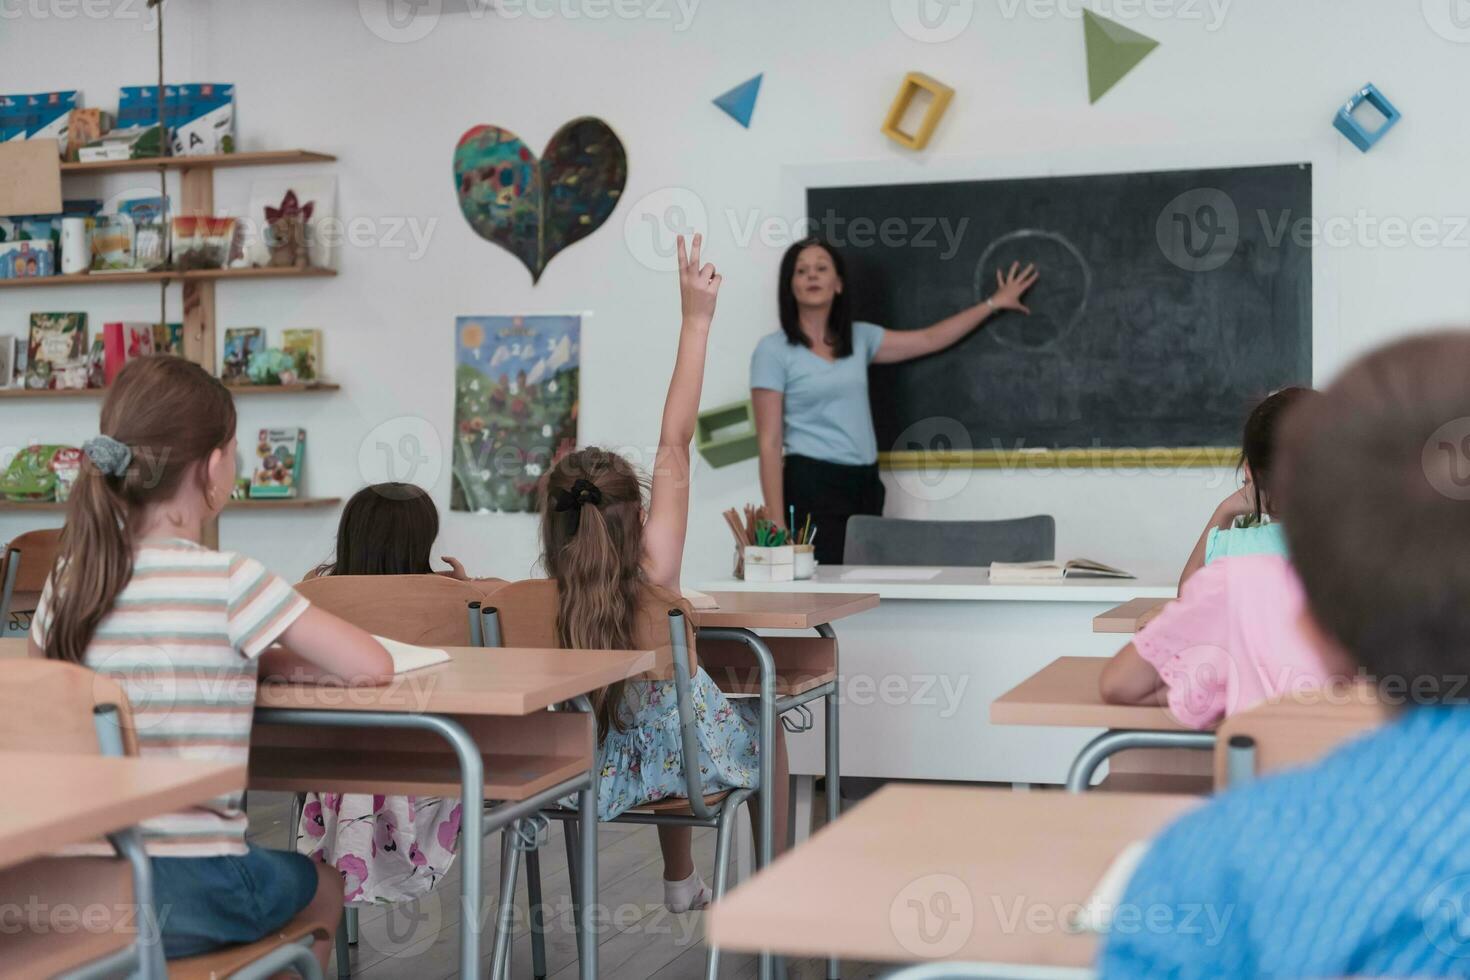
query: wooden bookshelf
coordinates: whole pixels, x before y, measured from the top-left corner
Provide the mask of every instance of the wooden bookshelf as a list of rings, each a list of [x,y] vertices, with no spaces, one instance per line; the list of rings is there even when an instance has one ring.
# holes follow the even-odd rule
[[[316,267],[294,268],[251,267],[238,269],[168,270],[65,274],[7,279],[0,279],[0,288],[25,288],[179,282],[192,283],[226,280],[290,278],[316,278],[336,276],[336,270]]]
[[[322,382],[269,385],[240,385],[226,384],[226,388],[234,395],[307,394],[314,393],[328,393],[340,391],[340,384]],[[18,387],[0,388],[0,400],[11,399],[49,399],[102,398],[107,392],[108,388],[62,389],[27,389]]]
[[[292,165],[335,162],[336,156],[312,151],[295,149],[294,150],[260,151],[194,156],[157,157],[114,161],[88,162],[62,162],[61,170],[62,175],[81,175],[163,170],[169,171],[239,167]]]
[[[226,511],[293,510],[316,509],[335,506],[341,503],[341,497],[326,497],[320,498],[300,497],[298,498],[231,500],[226,507]],[[67,503],[54,501],[42,502],[7,501],[0,500],[0,512],[60,512],[66,509]]]

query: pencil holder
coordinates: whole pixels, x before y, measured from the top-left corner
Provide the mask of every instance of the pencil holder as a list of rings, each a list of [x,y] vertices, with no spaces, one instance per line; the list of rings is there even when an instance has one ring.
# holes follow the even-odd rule
[[[810,579],[814,576],[816,568],[814,545],[806,544],[794,545],[794,560],[793,567],[795,580],[805,580]]]
[[[744,577],[746,581],[792,581],[795,577],[795,548],[791,545],[773,547],[747,546],[744,550]]]

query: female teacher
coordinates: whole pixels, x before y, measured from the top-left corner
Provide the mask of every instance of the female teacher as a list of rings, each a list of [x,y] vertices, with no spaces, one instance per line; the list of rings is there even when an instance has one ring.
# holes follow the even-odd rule
[[[824,242],[811,237],[788,248],[781,263],[778,296],[781,331],[760,339],[751,361],[751,387],[759,443],[760,481],[768,515],[784,527],[790,506],[799,525],[808,516],[820,532],[815,541],[816,559],[823,564],[842,564],[847,521],[853,514],[882,515],[885,491],[878,474],[878,452],[868,393],[868,364],[902,362],[944,350],[970,334],[998,310],[1030,311],[1020,301],[1039,276],[1032,264],[1021,270],[1015,262],[1004,276],[997,270],[997,289],[988,299],[921,330],[891,331],[867,322],[853,322],[845,291],[844,266],[840,253]]]

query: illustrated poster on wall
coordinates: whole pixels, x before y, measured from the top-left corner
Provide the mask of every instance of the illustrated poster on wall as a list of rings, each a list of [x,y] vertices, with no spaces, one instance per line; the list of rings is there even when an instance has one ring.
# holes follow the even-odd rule
[[[575,447],[577,432],[581,316],[574,315],[489,316],[458,316],[455,325],[455,435],[453,447],[451,510],[468,512],[535,511],[537,483],[555,459]]]

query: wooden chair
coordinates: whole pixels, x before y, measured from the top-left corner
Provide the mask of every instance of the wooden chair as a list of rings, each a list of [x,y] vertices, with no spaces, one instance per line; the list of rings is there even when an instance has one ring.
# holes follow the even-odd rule
[[[0,749],[73,754],[136,755],[138,748],[128,698],[117,681],[78,665],[49,660],[14,658],[0,661]],[[50,896],[66,895],[73,903],[83,894],[113,910],[137,903],[154,921],[150,865],[135,828],[108,837],[123,859],[63,857],[37,859],[0,874],[0,888],[19,894],[34,894],[38,884]],[[6,975],[54,975],[92,965],[139,966],[144,976],[165,976],[161,946],[156,937],[119,927],[85,931],[61,944],[47,942],[45,936],[25,933],[6,941]],[[322,980],[312,949],[316,941],[331,941],[334,924],[315,920],[304,911],[273,936],[200,956],[170,961],[165,969],[168,977],[255,980],[293,969],[308,980]],[[109,900],[120,893],[124,877],[131,877],[131,888],[123,901]]]
[[[326,576],[308,579],[296,585],[297,591],[312,603],[376,635],[418,645],[462,647],[480,645],[472,631],[479,629],[478,617],[469,610],[504,584],[498,580],[462,581],[438,575],[367,575],[359,576]]]
[[[642,806],[608,822],[712,827],[717,831],[713,898],[717,903],[727,889],[729,859],[735,831],[735,816],[754,794],[750,789],[727,790],[711,794],[705,793],[697,765],[685,765],[685,795]],[[684,759],[698,758],[689,683],[698,663],[695,651],[695,634],[689,602],[676,595],[653,589],[638,614],[633,641],[641,647],[672,646],[674,654],[669,672],[674,682],[683,739]],[[550,579],[536,579],[507,584],[498,589],[482,608],[482,634],[486,646],[559,648],[556,636],[557,584]],[[540,902],[539,858],[534,847],[526,850],[528,894],[531,906],[533,973],[538,979],[545,976],[544,925],[538,909]],[[572,894],[576,894],[578,820],[576,811],[560,808],[544,809],[543,816],[563,822]],[[502,890],[501,909],[511,906],[519,851],[502,847],[502,855],[512,865],[503,879],[510,885]],[[712,945],[708,951],[706,975],[712,980],[718,976],[719,950]],[[662,675],[644,675],[650,678],[669,679]]]
[[[47,578],[55,562],[59,550],[61,529],[46,529],[27,532],[10,541],[0,559],[0,614],[0,635],[25,635],[29,628],[28,617],[23,622],[18,614],[28,614],[35,610]],[[16,617],[16,623],[12,624],[12,617]]]
[[[1384,724],[1389,715],[1370,684],[1335,685],[1321,690],[1295,693],[1226,718],[1219,726],[1214,760],[1216,788],[1239,785],[1266,773],[1314,762],[1347,741]]]

